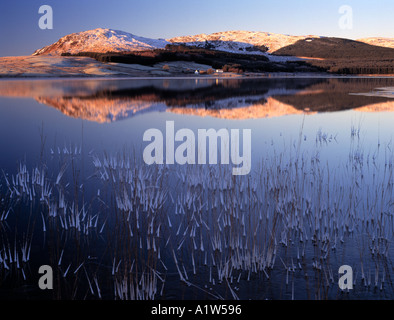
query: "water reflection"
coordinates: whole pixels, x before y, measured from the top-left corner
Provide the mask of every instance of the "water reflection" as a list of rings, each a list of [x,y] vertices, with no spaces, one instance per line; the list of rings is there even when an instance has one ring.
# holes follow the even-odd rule
[[[392,79],[305,79],[213,80],[80,80],[0,81],[0,95],[13,98],[0,98],[0,148],[7,155],[0,158],[0,232],[0,258],[1,298],[20,298],[41,297],[47,293],[37,288],[37,267],[43,264],[53,265],[57,279],[53,298],[78,299],[219,299],[340,299],[345,297],[338,291],[336,274],[340,265],[347,264],[355,268],[355,290],[349,294],[349,298],[393,298],[392,265],[394,227],[392,199],[393,189],[392,115],[382,112],[394,110],[391,95]],[[144,166],[139,148],[144,131],[152,126],[165,132],[165,120],[175,121],[176,129],[225,128],[250,128],[253,132],[252,174],[235,178],[225,166]],[[367,114],[356,111],[373,111]]]
[[[394,107],[392,90],[393,80],[389,78],[366,79],[362,78],[323,78],[301,78],[297,79],[238,79],[224,80],[212,79],[200,80],[190,79],[166,80],[66,80],[0,81],[0,96],[31,97],[41,103],[57,109],[67,116],[101,123],[117,121],[144,113],[160,111],[188,115],[208,116],[229,119],[267,118],[293,114],[309,114],[319,112],[332,112],[353,109],[360,109],[360,111],[393,111]],[[377,91],[377,87],[384,90]]]

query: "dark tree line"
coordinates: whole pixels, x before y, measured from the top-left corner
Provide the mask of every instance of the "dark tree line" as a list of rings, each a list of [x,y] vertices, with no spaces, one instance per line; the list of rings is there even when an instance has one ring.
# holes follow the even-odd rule
[[[138,64],[152,66],[160,62],[187,61],[211,66],[214,69],[223,69],[224,71],[241,73],[246,72],[287,72],[308,71],[313,72],[322,70],[322,68],[311,66],[302,61],[287,63],[271,63],[268,58],[262,55],[257,55],[249,54],[249,55],[213,50],[202,48],[183,45],[176,45],[168,44],[165,49],[161,49],[131,52],[113,53],[81,52],[72,56],[85,56],[90,57],[105,63],[110,62],[130,64]],[[72,54],[62,54],[69,57]]]

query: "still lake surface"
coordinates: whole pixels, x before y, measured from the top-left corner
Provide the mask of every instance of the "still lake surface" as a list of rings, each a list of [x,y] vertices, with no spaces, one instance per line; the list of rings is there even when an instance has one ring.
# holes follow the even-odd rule
[[[294,78],[238,79],[77,79],[0,81],[0,201],[0,297],[19,299],[389,299],[394,299],[392,255],[394,229],[393,168],[394,78]],[[232,165],[179,165],[175,164],[147,165],[143,162],[144,132],[152,127],[166,133],[166,121],[173,121],[176,130],[189,128],[197,135],[198,129],[251,129],[251,172],[244,176],[231,175]],[[53,290],[40,290],[38,268],[42,265],[52,266],[54,276]],[[353,289],[342,291],[338,285],[338,268],[348,264],[353,270]]]

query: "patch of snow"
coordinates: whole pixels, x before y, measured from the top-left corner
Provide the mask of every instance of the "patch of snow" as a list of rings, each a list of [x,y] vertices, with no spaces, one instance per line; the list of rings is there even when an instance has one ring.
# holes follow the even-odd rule
[[[362,93],[350,93],[350,95],[351,95],[372,96],[377,97],[394,98],[394,87],[385,87],[381,88],[377,88],[374,90],[370,92]]]

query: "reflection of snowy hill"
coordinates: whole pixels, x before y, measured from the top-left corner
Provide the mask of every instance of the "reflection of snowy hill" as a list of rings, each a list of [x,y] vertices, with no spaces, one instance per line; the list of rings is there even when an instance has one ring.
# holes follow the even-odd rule
[[[295,80],[291,79],[229,80],[220,81],[209,79],[202,81],[182,79],[165,80],[74,80],[0,81],[0,96],[31,97],[39,102],[52,107],[71,117],[102,123],[114,122],[136,116],[148,112],[168,112],[187,115],[204,116],[236,120],[242,119],[265,118],[296,114],[309,114],[317,112],[332,112],[351,109],[362,111],[394,111],[392,80],[387,78],[366,79],[310,79],[304,80],[300,79]]]
[[[220,101],[220,105],[224,106],[227,105],[234,105],[234,108],[211,108],[207,109],[203,108],[177,107],[170,107],[166,111],[178,114],[199,116],[204,117],[208,116],[218,118],[237,120],[250,119],[267,118],[278,117],[287,115],[307,113],[311,113],[296,109],[292,106],[278,101],[272,97],[270,97],[265,101],[263,101],[252,103],[246,99],[248,98],[242,99],[237,98],[231,99],[226,99],[226,101]]]
[[[86,99],[78,97],[54,97],[50,98],[40,97],[35,99],[41,103],[54,107],[66,115],[71,117],[102,123],[118,121],[127,118],[143,113],[157,111],[166,111],[166,106],[161,103],[151,103],[134,99],[129,99],[125,98],[121,99],[99,98],[92,98]]]
[[[363,93],[350,93],[353,95],[357,95],[373,97],[377,97],[394,98],[394,87],[385,87],[381,88],[377,88],[374,90],[369,92]]]

